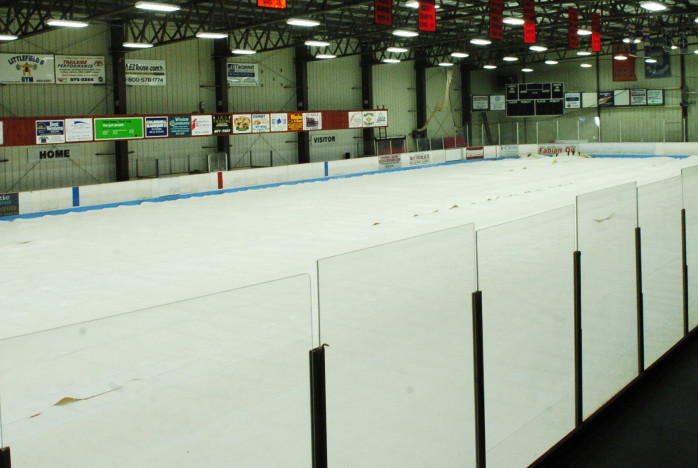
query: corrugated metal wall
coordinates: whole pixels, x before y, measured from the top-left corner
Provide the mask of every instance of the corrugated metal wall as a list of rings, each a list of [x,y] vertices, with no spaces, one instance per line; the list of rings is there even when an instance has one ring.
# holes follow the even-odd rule
[[[442,67],[435,67],[426,69],[427,91],[426,89],[427,119],[433,114],[433,117],[427,129],[428,138],[435,138],[449,136],[454,136],[462,132],[461,93],[461,76],[457,67],[446,68]],[[448,92],[448,98],[444,99],[446,95],[447,73],[452,73],[452,78]],[[435,112],[437,108],[443,108],[442,110]]]
[[[416,129],[416,77],[413,61],[394,64],[381,64],[373,66],[373,82],[374,90],[373,97],[374,107],[389,109],[389,127],[387,131],[388,136],[397,136],[404,135],[408,137],[408,144],[411,144],[411,132]]]

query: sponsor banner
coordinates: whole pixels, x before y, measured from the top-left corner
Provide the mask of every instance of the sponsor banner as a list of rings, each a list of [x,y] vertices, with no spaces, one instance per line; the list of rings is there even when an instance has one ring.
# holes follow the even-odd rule
[[[271,132],[285,132],[291,129],[289,127],[288,114],[286,113],[271,113]]]
[[[595,92],[582,92],[582,108],[593,108],[598,107],[598,101],[599,95]]]
[[[648,88],[647,93],[647,105],[664,105],[664,93],[662,89],[657,89],[653,90]]]
[[[630,106],[643,106],[647,105],[647,89],[630,89]]]
[[[334,144],[337,142],[336,135],[320,135],[314,134],[311,138],[311,144],[316,145],[323,145]]]
[[[46,121],[36,121],[35,125],[36,131],[36,144],[56,144],[65,143],[65,125],[63,120],[48,120]]]
[[[322,129],[322,115],[319,111],[314,113],[303,113],[303,130],[318,130]]]
[[[533,44],[536,42],[535,15],[535,11],[534,0],[523,0],[524,34],[524,42],[528,44]]]
[[[169,135],[173,137],[184,136],[191,136],[191,121],[190,116],[169,116]]]
[[[376,111],[375,114],[376,119],[375,126],[378,127],[387,127],[388,125],[388,111]]]
[[[257,0],[257,6],[266,8],[285,9],[286,7],[286,0]]]
[[[564,107],[567,109],[577,109],[581,108],[581,93],[564,93],[564,101],[565,99]]]
[[[55,55],[55,80],[57,84],[97,84],[105,82],[105,60],[103,56],[73,56]]]
[[[270,114],[252,114],[252,133],[263,133],[270,132],[271,128],[270,127]],[[286,122],[286,114],[280,114],[284,116],[284,122]]]
[[[136,86],[166,86],[166,62],[158,60],[125,59],[126,77],[126,84]]]
[[[392,26],[392,0],[374,0],[374,23],[387,26]]]
[[[165,115],[160,117],[145,117],[145,138],[160,138],[168,136],[168,119]]]
[[[430,164],[430,155],[429,153],[425,153],[423,154],[412,154],[409,156],[410,158],[409,166],[415,166],[426,165]]]
[[[212,135],[213,131],[213,122],[212,115],[192,115],[191,118],[191,135],[193,136]]]
[[[5,84],[24,84],[47,83],[55,83],[54,56],[52,55],[40,54],[36,55],[32,54],[0,54],[0,83]]]
[[[233,114],[233,133],[238,134],[244,134],[252,132],[252,118],[251,114]]]
[[[92,118],[70,118],[65,120],[65,124],[66,142],[70,142],[93,141],[93,123]]]
[[[136,118],[94,118],[94,132],[95,140],[139,139],[143,137],[143,117]]]
[[[489,34],[490,38],[502,40],[503,36],[503,0],[489,0],[489,11],[490,17],[489,30]]]
[[[480,159],[484,159],[484,149],[483,145],[478,147],[466,147],[466,160]]]
[[[501,147],[500,145],[499,156],[502,157],[511,157],[513,156],[518,157],[519,155],[519,150],[518,145],[502,145]]]
[[[612,46],[613,56],[619,55],[623,55],[627,57],[627,60],[613,60],[613,81],[635,81],[637,80],[635,72],[635,57],[630,54],[628,44],[615,44]]]
[[[0,121],[0,145],[4,145],[4,132],[3,123],[4,122]]]
[[[19,215],[19,200],[18,193],[4,193],[0,195],[0,217],[7,216],[12,216]]]
[[[362,112],[362,123],[363,127],[374,127],[376,124],[376,117],[375,112],[372,111]]]
[[[612,107],[614,104],[614,91],[599,91],[598,94],[597,107]]]
[[[363,123],[363,112],[357,111],[359,112],[349,112],[348,115],[348,127],[351,128],[361,128],[364,126]]]
[[[418,15],[418,27],[420,31],[436,31],[436,25],[435,0],[419,0]]]
[[[491,95],[489,105],[491,111],[506,111],[506,104],[505,95]]]
[[[472,99],[472,109],[475,110],[489,110],[489,96],[473,96]]]
[[[630,106],[630,97],[629,90],[614,90],[614,106]]]
[[[670,53],[665,51],[663,47],[663,42],[660,38],[652,41],[651,45],[644,48],[645,59],[652,58],[656,60],[656,63],[649,63],[645,62],[645,78],[649,79],[671,77],[671,72]]]
[[[213,115],[213,135],[230,134],[232,131],[232,122],[230,114],[226,114],[222,115]],[[249,127],[249,120],[248,122],[248,129]]]
[[[558,145],[554,144],[548,145],[539,145],[537,153],[542,155],[553,156],[564,155],[571,156],[575,155],[578,151],[577,145],[575,144]]]
[[[78,159],[82,156],[83,146],[79,145],[58,145],[60,146],[44,147],[30,147],[27,149],[27,153],[29,161],[35,163],[46,163],[50,162],[74,160]]]
[[[379,161],[379,170],[392,169],[401,167],[401,158],[400,154],[389,154],[380,156]]]
[[[303,117],[303,113],[290,113],[289,116],[288,127],[288,131],[302,131],[304,126]]]
[[[579,49],[578,23],[578,12],[577,8],[573,7],[569,7],[568,12],[568,47],[572,49]]]
[[[592,43],[592,52],[601,52],[601,38],[600,33],[601,29],[600,22],[600,13],[592,13],[591,16],[592,38],[591,37]]]
[[[227,63],[227,80],[228,86],[259,86],[259,71],[258,64],[240,63]]]

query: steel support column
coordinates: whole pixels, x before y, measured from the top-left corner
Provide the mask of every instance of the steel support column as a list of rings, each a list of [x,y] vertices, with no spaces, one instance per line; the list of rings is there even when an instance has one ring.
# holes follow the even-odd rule
[[[229,112],[229,90],[227,82],[227,58],[230,54],[228,38],[223,39],[218,39],[214,40],[214,52],[213,56],[214,64],[215,81],[216,103],[216,112],[221,113],[225,113]],[[229,135],[225,135],[216,137],[216,144],[218,152],[226,153],[228,161],[228,168],[231,168],[231,156],[230,151],[231,147]]]
[[[461,98],[462,120],[462,124],[464,132],[464,135],[468,136],[472,134],[472,91],[471,68],[467,63],[462,63],[460,67],[461,81]]]
[[[373,59],[372,55],[364,54],[361,58],[361,75],[362,97],[362,109],[373,109],[373,78],[372,73]],[[373,128],[365,128],[363,131],[363,155],[375,155],[374,142],[375,136]]]
[[[689,142],[688,135],[688,97],[686,85],[685,54],[680,54],[680,78],[681,100],[682,124],[682,142]]]
[[[295,65],[297,106],[297,111],[304,111],[309,109],[308,100],[308,76],[307,65],[310,58],[305,45],[295,47]],[[298,163],[310,163],[310,156],[309,135],[307,131],[299,131],[297,134],[298,156]]]
[[[127,100],[125,70],[125,52],[122,45],[125,39],[125,25],[121,22],[115,22],[110,24],[111,51],[113,67],[113,92],[114,114],[119,115],[127,114]],[[129,152],[127,140],[114,141],[115,151],[115,159],[116,181],[129,181],[129,161],[128,156]]]
[[[427,62],[425,58],[417,58],[414,65],[416,78],[416,109],[417,129],[421,128],[426,124],[427,118],[426,89],[426,74]],[[413,137],[420,138],[427,138],[427,129],[425,129],[421,132],[415,130],[413,133]]]

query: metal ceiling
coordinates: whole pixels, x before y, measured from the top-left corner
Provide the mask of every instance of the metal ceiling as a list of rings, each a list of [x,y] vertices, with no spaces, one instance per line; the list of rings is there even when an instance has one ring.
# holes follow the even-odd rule
[[[50,18],[71,19],[125,26],[129,40],[165,45],[185,40],[195,40],[196,32],[225,32],[229,34],[231,48],[247,48],[262,52],[301,45],[307,39],[320,39],[332,43],[327,49],[309,48],[310,56],[328,52],[338,56],[365,54],[378,61],[389,55],[385,50],[389,46],[407,47],[410,51],[397,57],[403,60],[423,57],[432,65],[451,58],[449,53],[457,51],[470,53],[468,60],[476,66],[500,60],[503,56],[513,55],[528,63],[577,56],[567,47],[568,7],[579,7],[579,28],[590,28],[591,13],[601,13],[603,53],[609,53],[611,45],[620,42],[626,35],[630,24],[634,24],[639,35],[644,27],[649,27],[653,36],[658,37],[666,30],[677,40],[680,33],[688,34],[690,43],[696,43],[698,0],[663,0],[668,10],[652,12],[640,7],[641,1],[612,0],[608,1],[581,0],[574,2],[535,0],[537,43],[549,47],[545,53],[532,53],[523,40],[523,27],[504,24],[504,39],[481,48],[468,43],[471,38],[487,38],[489,29],[489,0],[436,0],[437,27],[435,32],[421,32],[417,38],[398,38],[391,33],[396,29],[417,30],[417,9],[406,6],[407,1],[393,1],[393,27],[374,25],[373,0],[288,0],[286,10],[259,8],[256,0],[228,1],[168,1],[181,7],[179,11],[171,13],[150,12],[134,8],[135,0],[0,0],[0,33],[16,34],[21,38],[43,33],[52,28],[45,23]],[[505,1],[504,16],[523,17],[522,1]],[[291,18],[313,19],[320,22],[320,26],[309,28],[290,26],[285,21]],[[590,36],[580,38],[580,49],[590,49]]]

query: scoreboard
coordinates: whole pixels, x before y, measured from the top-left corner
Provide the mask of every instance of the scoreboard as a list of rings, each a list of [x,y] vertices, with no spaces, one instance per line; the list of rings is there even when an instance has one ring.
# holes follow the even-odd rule
[[[564,92],[562,83],[523,83],[519,84],[508,84],[506,88],[506,115],[512,117],[541,116],[562,115],[564,108]]]

